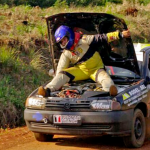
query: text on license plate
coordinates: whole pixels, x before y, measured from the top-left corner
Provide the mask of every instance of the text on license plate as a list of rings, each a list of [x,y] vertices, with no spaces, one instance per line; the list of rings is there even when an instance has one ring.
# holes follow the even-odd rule
[[[79,120],[80,121],[81,120],[81,116],[73,115],[53,115],[53,122],[58,124],[61,123],[59,124],[68,123],[73,124],[77,124]]]

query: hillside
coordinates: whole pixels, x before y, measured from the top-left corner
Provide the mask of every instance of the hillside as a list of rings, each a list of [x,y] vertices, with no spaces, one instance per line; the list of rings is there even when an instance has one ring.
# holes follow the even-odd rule
[[[48,8],[32,7],[28,5],[24,6],[9,7],[8,5],[0,5],[0,70],[0,125],[2,128],[18,126],[24,124],[23,117],[24,104],[27,97],[34,89],[46,82],[50,79],[47,72],[51,67],[49,57],[49,53],[47,39],[47,31],[46,22],[44,17],[47,15],[51,15],[59,13],[68,12],[99,12],[112,14],[122,18],[126,21],[132,36],[133,42],[139,42],[146,43],[150,42],[150,32],[149,28],[150,24],[149,17],[150,19],[150,4],[146,6],[141,5],[137,4],[131,5],[126,1],[122,4],[106,3],[108,4],[104,6],[96,6],[76,7],[73,5],[68,7],[64,2],[62,6],[58,5],[53,6]]]

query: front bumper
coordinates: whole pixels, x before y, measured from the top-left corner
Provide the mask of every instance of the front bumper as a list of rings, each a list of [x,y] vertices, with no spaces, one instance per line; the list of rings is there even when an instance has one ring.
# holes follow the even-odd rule
[[[115,136],[125,136],[130,134],[131,132],[131,127],[133,115],[133,111],[132,109],[124,111],[115,111],[87,112],[71,112],[53,111],[37,110],[25,109],[24,114],[24,118],[27,125],[29,129],[30,130],[34,132],[45,133],[50,134],[79,135],[107,135],[107,134]],[[73,125],[55,125],[53,122],[53,115],[78,115],[82,117],[81,125],[77,126]],[[48,123],[44,123],[44,118],[46,118]]]

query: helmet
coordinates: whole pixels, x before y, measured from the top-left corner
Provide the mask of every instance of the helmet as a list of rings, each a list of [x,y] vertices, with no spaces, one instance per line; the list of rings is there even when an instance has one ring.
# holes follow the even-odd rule
[[[62,39],[62,38],[66,36],[67,38],[68,36],[68,42],[64,47],[61,45],[60,44],[61,48],[65,49],[63,48],[70,49],[74,42],[74,38],[75,36],[73,30],[67,26],[61,25],[55,32],[55,36],[54,34],[56,42],[59,43]]]

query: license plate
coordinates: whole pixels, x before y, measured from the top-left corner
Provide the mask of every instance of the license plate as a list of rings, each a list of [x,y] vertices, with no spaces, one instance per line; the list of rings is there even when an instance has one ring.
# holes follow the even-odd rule
[[[53,115],[53,122],[54,124],[67,125],[81,125],[81,116],[73,115]]]

